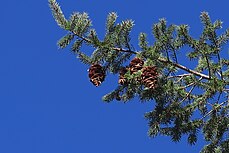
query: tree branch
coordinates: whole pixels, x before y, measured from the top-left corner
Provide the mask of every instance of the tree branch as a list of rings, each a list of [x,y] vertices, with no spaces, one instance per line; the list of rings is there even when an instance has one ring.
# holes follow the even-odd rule
[[[209,76],[198,72],[190,69],[184,66],[177,63],[174,63],[170,61],[166,61],[168,60],[161,58],[157,59],[161,62],[173,65],[174,66],[188,72],[200,77],[202,77],[204,79],[208,79],[209,81],[210,77]]]
[[[205,58],[207,63],[209,75],[209,78],[211,78],[211,71],[208,57],[206,55]]]
[[[170,64],[185,71],[186,71],[195,75],[203,78],[204,79],[208,79],[209,81],[210,77],[209,76],[198,72],[190,69],[184,66],[177,63],[174,63],[163,58],[162,58],[157,59],[161,62],[168,64]],[[130,50],[126,50],[121,48],[112,48],[115,50],[123,52],[129,52],[134,54],[138,54],[139,53]]]
[[[184,66],[177,63],[172,62],[167,60],[163,58],[159,58],[158,60],[163,63],[170,64],[185,71],[186,71],[195,75],[203,78],[204,79],[208,79],[209,81],[210,77],[209,76],[198,72],[190,69]],[[134,54],[138,54],[138,52],[133,51],[129,49],[128,50],[121,48],[115,47],[111,49],[121,52],[126,52]],[[91,41],[87,38],[83,36],[80,36],[75,33],[72,31],[73,34],[80,38],[89,43],[91,43]]]
[[[186,86],[183,88],[184,89],[190,86],[192,86],[192,88],[189,90],[189,92],[186,94],[186,96],[179,102],[180,104],[183,102],[189,97],[193,90],[194,90],[194,88],[195,88],[196,84],[198,82],[202,80],[202,77],[197,82],[194,82]],[[193,85],[193,86],[192,85]]]
[[[126,52],[134,54],[139,54],[136,52],[131,50],[127,50],[120,48],[111,48],[117,51],[124,52]]]
[[[213,109],[203,116],[200,120],[202,120],[213,113],[214,110],[220,107],[226,103],[227,102],[229,102],[229,100],[228,100],[226,101],[225,101],[221,103],[217,106],[216,105],[215,109]]]
[[[184,74],[171,76],[168,76],[168,79],[173,78],[182,78],[187,76],[191,76],[193,74],[187,73],[189,74]]]

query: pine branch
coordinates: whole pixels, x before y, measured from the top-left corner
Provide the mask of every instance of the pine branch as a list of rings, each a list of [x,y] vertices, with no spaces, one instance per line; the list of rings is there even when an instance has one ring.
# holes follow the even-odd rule
[[[168,60],[161,58],[157,59],[161,62],[173,65],[174,66],[188,72],[200,77],[202,77],[204,79],[208,79],[209,81],[210,77],[209,76],[198,72],[190,69],[184,66],[177,63],[174,63],[170,61],[166,61]]]
[[[224,80],[223,75],[222,66],[223,68],[222,64],[219,52],[217,52],[217,55],[218,61],[220,65],[220,75],[222,80]]]
[[[195,75],[203,78],[204,79],[208,79],[209,81],[210,77],[209,76],[198,72],[190,69],[184,66],[177,63],[174,63],[163,58],[159,58],[158,60],[163,63],[170,64],[185,71],[186,71]],[[120,48],[112,48],[115,50],[123,52],[129,52],[134,54],[138,54],[138,52],[135,52],[131,50],[127,50]]]
[[[176,67],[188,72],[200,77],[205,78],[203,79],[208,79],[209,81],[210,77],[209,76],[198,72],[190,69],[184,66],[177,63],[174,63],[165,59],[161,58],[158,59],[158,60],[163,63],[170,64]],[[115,48],[111,48],[114,50],[122,52],[126,52],[134,54],[138,54],[138,52],[133,51],[128,49],[128,50],[121,48],[117,48],[117,47]],[[80,36],[73,32],[74,34],[75,35],[80,38],[89,43],[91,43],[91,41],[87,38],[83,36]]]
[[[223,77],[222,72],[223,74],[222,69],[222,64],[219,52],[218,48],[219,50],[219,44],[217,39],[216,32],[214,31],[209,34],[211,39],[212,39],[213,44],[215,47],[216,48],[217,48],[216,52],[218,61],[220,65],[220,76],[223,81]],[[209,71],[209,75],[211,78],[210,72],[210,68]]]
[[[193,84],[192,88],[190,90],[183,99],[179,102],[180,104],[186,100],[190,95],[194,89],[195,88],[195,84]]]
[[[127,50],[120,48],[113,48],[114,50],[122,52],[126,52],[134,54],[138,54],[139,53],[131,50]]]
[[[167,61],[167,60],[163,58],[159,58],[158,60],[163,63],[170,64],[185,71],[186,71],[195,75],[203,78],[204,79],[208,79],[209,81],[210,77],[209,76],[198,72],[190,69],[184,66],[177,63],[174,63],[170,61]],[[120,48],[112,48],[112,49],[122,52],[128,52],[133,54],[137,54],[139,53],[131,50],[127,50]],[[82,38],[85,40],[88,40],[84,38]]]
[[[193,82],[185,86],[180,87],[179,89],[181,90],[189,87],[196,84],[196,82]]]
[[[205,57],[207,64],[209,76],[210,79],[211,77],[211,72],[208,56],[207,58],[207,54]]]
[[[208,79],[209,81],[210,77],[209,76],[198,72],[190,69],[184,66],[177,63],[172,62],[162,58],[159,58],[158,60],[163,63],[170,64],[176,67],[188,72],[200,77],[205,78],[203,79]],[[121,48],[116,47],[111,49],[122,52],[128,52],[134,54],[138,54],[138,52],[133,51],[129,49],[128,50]],[[73,30],[72,32],[73,34],[80,38],[88,43],[92,43],[91,40],[81,35],[77,35],[77,32],[76,34]]]
[[[175,48],[172,46],[173,45],[169,43],[169,47],[172,49],[174,58],[175,58],[175,62],[178,63],[178,61]]]
[[[190,91],[186,94],[186,97],[181,100],[181,102],[179,102],[180,104],[185,101],[190,95],[196,86],[196,83],[202,80],[202,77],[197,82],[192,83],[186,86],[182,89],[189,87],[189,86],[192,86],[192,88],[190,89]],[[193,86],[192,85],[193,85]]]
[[[213,113],[214,109],[213,109],[206,114],[199,120],[201,120],[205,119],[205,118]],[[228,102],[229,104],[229,100],[228,100],[226,101],[225,101],[216,106],[215,109],[217,109],[223,105]]]
[[[208,79],[209,81],[210,77],[209,76],[198,72],[190,69],[184,66],[177,63],[174,63],[163,58],[159,58],[158,60],[163,63],[170,64],[185,71],[186,71],[195,75],[203,78],[204,79]],[[138,52],[135,52],[131,50],[127,50],[120,48],[112,48],[115,50],[123,52],[129,52],[134,54],[138,54]]]
[[[185,71],[186,71],[195,75],[203,78],[204,79],[208,79],[209,81],[210,77],[209,76],[198,72],[190,69],[184,66],[177,63],[172,62],[167,60],[163,58],[159,58],[158,60],[163,63],[170,64]],[[116,47],[111,49],[122,52],[128,52],[133,54],[137,54],[139,53],[134,51],[127,49],[128,50],[121,48]],[[72,31],[73,33],[73,34],[82,39],[88,43],[91,43],[91,41],[87,38],[83,36],[78,35]]]
[[[53,16],[57,23],[61,28],[66,29],[68,28],[68,21],[66,20],[64,15],[59,5],[56,1],[57,0],[49,0],[49,5],[52,11]]]
[[[63,37],[58,41],[57,45],[62,49],[64,48],[71,43],[71,42],[74,38],[74,35],[73,35],[69,33]]]
[[[189,73],[187,74],[176,75],[174,76],[169,76],[168,79],[173,78],[177,78],[175,77],[182,78],[186,76],[190,76],[193,75]],[[178,82],[179,82],[179,81],[178,80]]]

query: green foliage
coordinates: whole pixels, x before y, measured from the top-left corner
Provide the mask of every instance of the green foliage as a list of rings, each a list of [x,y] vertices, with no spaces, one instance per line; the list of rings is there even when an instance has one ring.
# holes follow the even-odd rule
[[[71,16],[69,21],[68,21],[70,25],[69,29],[65,29],[70,31],[79,37],[81,37],[87,32],[88,32],[89,29],[91,25],[91,22],[87,13],[80,13],[76,12],[78,13],[73,13]]]
[[[151,45],[147,40],[147,34],[143,33],[139,33],[139,43],[140,51],[135,51],[132,46],[130,33],[134,25],[133,20],[126,20],[116,24],[117,14],[113,12],[107,16],[104,40],[99,40],[95,29],[92,29],[91,21],[87,13],[74,12],[67,21],[56,0],[49,0],[49,4],[56,22],[61,28],[65,29],[68,33],[58,41],[58,46],[62,49],[72,44],[71,49],[82,63],[89,65],[98,63],[103,66],[104,70],[108,73],[118,74],[124,68],[129,68],[124,76],[126,83],[118,85],[116,89],[105,95],[102,99],[106,102],[110,102],[114,100],[127,102],[137,96],[141,102],[151,101],[155,103],[153,110],[144,114],[149,123],[149,136],[154,137],[158,135],[163,135],[170,136],[172,141],[179,142],[182,136],[186,135],[188,144],[194,145],[197,141],[197,135],[202,132],[207,143],[210,143],[202,149],[201,153],[229,153],[229,61],[228,57],[222,57],[221,53],[223,49],[223,45],[227,44],[229,37],[229,29],[219,35],[217,30],[222,29],[222,22],[219,20],[212,22],[207,12],[201,12],[200,19],[203,25],[203,31],[200,35],[199,39],[194,39],[189,33],[189,29],[188,25],[167,25],[166,19],[160,19],[158,23],[154,24],[152,28],[152,32],[155,38],[155,42]],[[138,69],[134,74],[127,63],[133,55],[145,61],[143,67],[150,66],[155,67],[158,75],[154,83],[156,87],[151,89],[144,85],[143,81],[150,83],[151,76],[142,81],[145,76],[150,74]],[[193,70],[179,63],[177,53],[187,49],[190,50],[185,58],[198,61]],[[81,51],[83,45],[89,46],[94,49],[86,54]]]
[[[69,45],[72,40],[73,40],[74,36],[73,34],[69,33],[63,37],[59,40],[57,44],[61,49],[64,48]]]
[[[147,36],[145,33],[140,33],[139,38],[139,45],[143,51],[147,50],[148,47]]]
[[[57,23],[61,28],[66,29],[68,28],[68,21],[66,20],[64,15],[59,5],[56,1],[57,0],[49,0],[49,5],[52,11],[53,16]]]
[[[109,13],[108,17],[107,15],[106,28],[107,34],[110,33],[112,33],[113,32],[115,27],[115,23],[117,19],[117,17],[118,17],[116,13],[112,12],[113,13]]]

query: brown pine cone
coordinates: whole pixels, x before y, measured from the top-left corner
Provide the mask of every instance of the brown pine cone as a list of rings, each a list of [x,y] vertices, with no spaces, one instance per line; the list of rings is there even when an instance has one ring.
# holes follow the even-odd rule
[[[131,74],[135,73],[143,68],[144,62],[142,59],[138,58],[134,58],[130,63],[129,65]]]
[[[88,75],[89,77],[91,82],[97,87],[104,81],[106,75],[104,69],[103,71],[103,67],[99,64],[95,64],[91,65],[91,66],[88,71],[89,72]]]
[[[127,81],[127,80],[124,76],[128,70],[128,68],[124,67],[122,69],[121,67],[119,74],[119,78],[118,83],[122,85],[123,85],[128,82]]]
[[[142,69],[142,73],[141,77],[142,81],[143,84],[150,89],[155,89],[157,87],[157,83],[158,75],[157,68],[154,66],[147,66]]]

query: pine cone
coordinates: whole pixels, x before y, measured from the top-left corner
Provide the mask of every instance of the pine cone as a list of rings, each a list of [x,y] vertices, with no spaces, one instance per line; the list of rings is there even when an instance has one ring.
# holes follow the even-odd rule
[[[142,73],[141,77],[142,81],[143,84],[150,89],[155,89],[157,86],[157,81],[158,75],[157,70],[155,66],[147,66],[142,69]]]
[[[138,58],[134,58],[130,63],[129,65],[131,74],[135,73],[143,68],[144,62],[142,59]]]
[[[105,71],[104,71],[102,66],[99,64],[95,64],[91,65],[91,66],[88,71],[89,71],[88,77],[89,76],[91,82],[97,87],[104,81],[106,74],[105,76]]]
[[[124,67],[122,69],[121,67],[119,74],[119,78],[118,83],[122,85],[123,85],[128,82],[127,81],[127,80],[124,76],[125,74],[128,70],[128,68]]]

